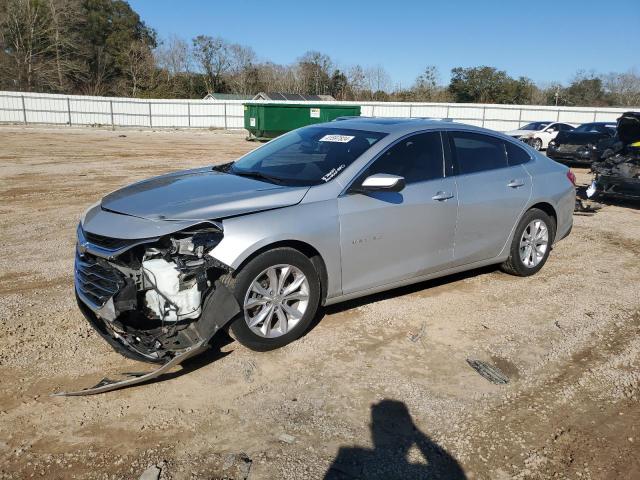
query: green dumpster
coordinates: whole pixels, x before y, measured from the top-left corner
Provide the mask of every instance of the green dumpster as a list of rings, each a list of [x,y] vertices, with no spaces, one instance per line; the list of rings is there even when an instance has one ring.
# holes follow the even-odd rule
[[[267,140],[278,136],[294,129],[308,125],[330,121],[343,116],[360,116],[361,110],[360,106],[354,105],[308,104],[244,104],[244,126],[249,132],[249,139]]]

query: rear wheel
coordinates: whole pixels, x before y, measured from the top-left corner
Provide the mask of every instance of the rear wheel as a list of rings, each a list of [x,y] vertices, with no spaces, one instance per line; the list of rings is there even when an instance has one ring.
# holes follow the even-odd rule
[[[510,249],[510,256],[501,266],[504,272],[519,276],[528,276],[537,273],[547,261],[555,235],[555,222],[548,214],[541,210],[534,208],[525,213],[521,219],[515,231]]]
[[[297,250],[290,248],[277,248],[258,255],[248,263],[236,274],[233,282],[229,282],[229,286],[243,311],[233,320],[230,329],[235,338],[246,347],[259,351],[265,351],[281,347],[295,340],[304,334],[315,316],[320,298],[320,282],[318,274],[309,258]]]

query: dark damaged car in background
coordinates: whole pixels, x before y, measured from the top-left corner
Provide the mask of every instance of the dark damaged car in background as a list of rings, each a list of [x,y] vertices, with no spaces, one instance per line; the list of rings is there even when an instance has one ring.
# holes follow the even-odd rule
[[[579,164],[590,165],[595,157],[596,159],[602,152],[597,148],[604,148],[602,140],[610,140],[614,138],[616,134],[616,122],[593,122],[583,124],[572,130],[564,131],[560,131],[554,139],[550,141],[546,153],[548,157],[560,162],[568,162],[574,164]]]
[[[612,141],[601,147],[604,151],[601,156],[592,163],[591,169],[594,174],[593,182],[587,190],[588,197],[601,197],[605,196],[636,200],[640,199],[640,112],[626,112],[617,121],[617,135]]]
[[[553,244],[570,233],[575,199],[575,178],[568,168],[546,158],[528,145],[493,131],[445,121],[410,119],[354,118],[297,129],[271,141],[230,164],[178,172],[142,181],[107,195],[84,214],[77,229],[75,288],[80,309],[102,337],[121,353],[132,358],[171,366],[205,349],[215,333],[227,328],[242,345],[261,351],[281,347],[302,336],[315,318],[319,307],[485,265],[500,264],[505,271],[522,277],[536,273],[546,262]],[[95,393],[118,387],[104,384],[78,394]]]

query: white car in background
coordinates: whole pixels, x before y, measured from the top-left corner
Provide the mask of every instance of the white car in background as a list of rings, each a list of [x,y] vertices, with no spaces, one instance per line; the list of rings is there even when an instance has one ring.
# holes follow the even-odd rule
[[[516,130],[505,132],[505,134],[529,144],[538,151],[546,149],[550,141],[554,139],[560,131],[566,131],[573,130],[575,126],[567,123],[555,122],[533,122],[525,125]]]

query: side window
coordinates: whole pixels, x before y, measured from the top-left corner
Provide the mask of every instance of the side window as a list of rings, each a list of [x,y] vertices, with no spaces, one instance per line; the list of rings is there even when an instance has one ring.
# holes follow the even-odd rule
[[[517,146],[510,142],[505,142],[506,149],[508,161],[509,166],[513,166],[522,164],[526,163],[531,160],[530,155],[521,147]]]
[[[486,135],[468,132],[454,131],[450,133],[452,145],[460,174],[468,174],[482,171],[507,167],[508,165],[504,143],[499,139]]]
[[[443,154],[440,132],[428,132],[411,136],[400,141],[383,153],[366,171],[362,178],[373,174],[382,173],[397,175],[404,177],[407,184],[439,178],[443,178]]]
[[[573,129],[574,128],[570,125],[566,124],[559,124],[559,130],[562,131],[569,131]]]

